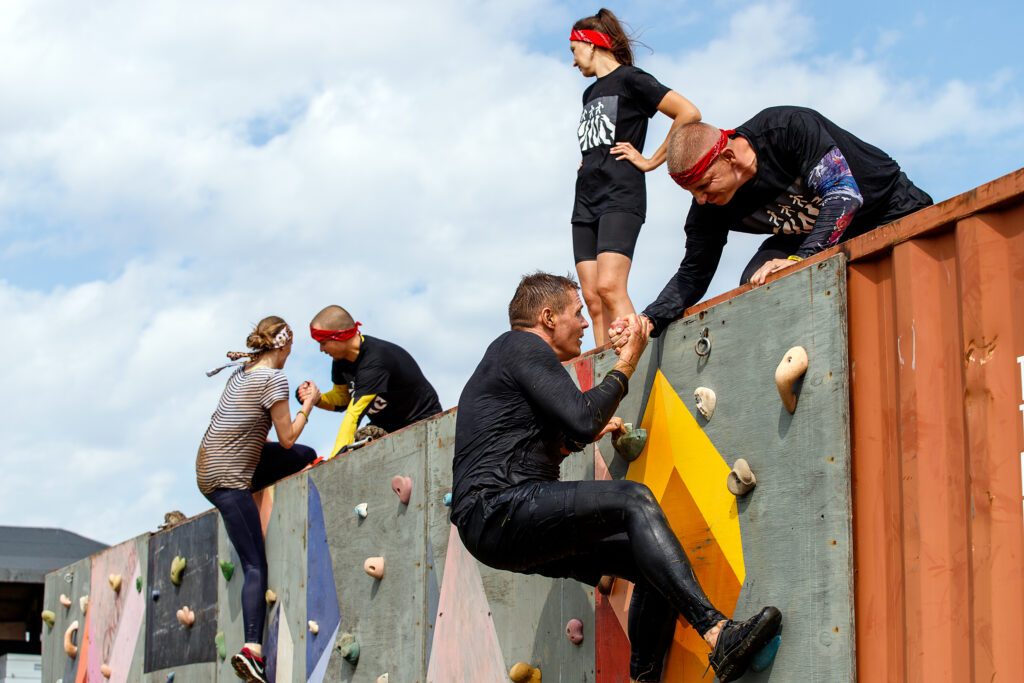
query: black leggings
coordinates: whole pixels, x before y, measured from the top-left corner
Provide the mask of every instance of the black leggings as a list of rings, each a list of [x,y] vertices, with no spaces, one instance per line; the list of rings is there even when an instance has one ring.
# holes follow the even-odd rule
[[[234,489],[217,489],[204,495],[219,511],[229,538],[239,556],[244,576],[241,597],[245,639],[245,643],[262,643],[265,615],[265,593],[267,586],[267,561],[259,511],[250,490]],[[297,444],[288,449],[275,442],[267,442],[263,448],[261,459],[253,478],[253,491],[263,488],[284,477],[299,471],[316,459],[316,452],[311,448]]]
[[[460,535],[468,550],[480,561],[494,568],[558,578],[573,578],[590,585],[596,585],[603,574],[627,579],[635,584],[629,612],[628,633],[631,645],[630,676],[639,681],[659,681],[679,613],[702,635],[726,617],[712,605],[697,580],[683,550],[653,494],[645,485],[628,481],[559,481],[523,484],[503,489],[490,489],[478,492],[472,506],[460,522]]]
[[[619,253],[632,259],[639,233],[644,221],[642,217],[627,212],[611,212],[603,215],[596,221],[588,223],[572,223],[572,231],[574,258],[575,263],[596,259],[599,253],[610,252]]]

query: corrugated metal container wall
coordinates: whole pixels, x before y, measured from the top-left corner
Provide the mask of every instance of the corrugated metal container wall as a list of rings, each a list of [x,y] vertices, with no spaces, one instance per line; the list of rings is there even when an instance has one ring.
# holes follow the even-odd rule
[[[1024,680],[1024,520],[1022,468],[1024,452],[1024,169],[842,245],[848,256],[848,320],[850,345],[857,667],[859,681],[939,681],[983,683]]]

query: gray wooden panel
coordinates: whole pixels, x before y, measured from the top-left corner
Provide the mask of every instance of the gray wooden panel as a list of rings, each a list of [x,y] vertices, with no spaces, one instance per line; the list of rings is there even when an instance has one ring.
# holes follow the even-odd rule
[[[426,506],[427,485],[425,459],[427,423],[420,423],[311,470],[309,474],[320,492],[341,614],[340,632],[352,632],[361,646],[359,665],[353,668],[335,652],[330,659],[325,680],[373,683],[382,673],[389,673],[392,681],[422,681],[425,672],[424,633]],[[395,474],[413,478],[410,504],[403,506],[389,485]],[[365,558],[376,556],[385,557],[385,577],[377,582],[362,570]],[[368,516],[362,520],[354,514],[355,505],[365,502],[368,506]]]
[[[174,673],[173,683],[212,683],[218,680],[226,681],[231,679],[217,678],[217,665],[212,662],[206,662],[167,668],[146,673],[138,679],[144,683],[167,683],[168,675]],[[239,680],[232,671],[231,675],[235,682]]]
[[[47,574],[45,581],[44,608],[53,611],[55,615],[55,623],[52,630],[43,624],[42,643],[42,681],[50,683],[59,680],[73,682],[77,671],[78,659],[72,660],[66,654],[63,647],[63,640],[66,629],[74,621],[79,621],[79,628],[75,641],[81,649],[84,643],[83,637],[85,618],[80,609],[79,602],[81,597],[89,595],[91,579],[91,558],[85,558],[69,566]],[[63,607],[58,600],[61,594],[67,595],[72,603],[70,608]]]
[[[241,608],[241,592],[244,577],[240,559],[228,536],[221,517],[217,512],[218,522],[217,556],[218,570],[217,574],[218,596],[217,630],[225,634],[226,657],[223,661],[218,657],[216,664],[216,679],[222,681],[230,681],[237,678],[229,658],[239,651],[244,644],[244,627]],[[235,569],[230,581],[225,580],[219,568],[219,562],[226,559],[234,564]]]
[[[266,549],[268,565],[268,587],[277,594],[277,604],[268,609],[267,623],[269,628],[275,607],[283,609],[292,643],[291,666],[293,683],[305,681],[307,624],[306,613],[306,594],[307,560],[306,534],[308,513],[308,479],[306,475],[288,477],[274,485],[274,502],[266,534]],[[279,625],[277,644],[277,662],[274,670],[280,683],[287,683],[287,678],[282,675],[282,630]]]
[[[748,673],[744,681],[853,681],[855,677],[853,613],[848,384],[844,257],[840,255],[734,298],[673,324],[666,332],[659,351],[661,370],[730,467],[737,458],[746,458],[758,478],[758,488],[738,501],[746,575],[735,613],[744,619],[765,604],[774,604],[784,612],[783,643],[773,667],[760,674]],[[775,369],[789,347],[805,346],[810,360],[793,416],[782,405],[774,380]],[[696,410],[692,394],[699,385],[715,390],[718,406],[708,422]],[[694,345],[704,327],[711,332],[712,350],[704,359],[696,354]]]

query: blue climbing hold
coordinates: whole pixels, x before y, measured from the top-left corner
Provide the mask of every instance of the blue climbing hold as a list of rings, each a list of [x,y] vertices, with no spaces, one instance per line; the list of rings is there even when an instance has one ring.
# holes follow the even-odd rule
[[[166,683],[173,683],[175,676],[175,672],[171,672],[167,674]]]
[[[761,672],[768,668],[774,660],[779,648],[781,641],[781,635],[776,635],[773,639],[758,652],[754,656],[751,662],[751,668],[756,672]]]
[[[160,596],[160,592],[157,588],[152,591],[152,596],[151,596],[154,601],[158,600]]]
[[[443,503],[446,507],[451,505],[452,498],[452,494],[449,492],[444,495],[443,499]]]

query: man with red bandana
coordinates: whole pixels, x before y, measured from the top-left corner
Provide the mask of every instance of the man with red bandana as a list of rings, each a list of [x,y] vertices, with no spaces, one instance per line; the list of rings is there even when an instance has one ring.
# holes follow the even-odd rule
[[[369,423],[391,433],[442,411],[437,394],[409,353],[396,344],[359,333],[359,325],[345,309],[333,305],[325,308],[316,315],[310,325],[310,332],[322,351],[333,358],[332,371],[333,389],[321,395],[317,408],[346,412],[329,458],[333,457],[352,442],[362,417],[369,417]]]
[[[839,242],[881,226],[933,203],[929,196],[914,185],[886,153],[849,133],[816,111],[802,107],[782,106],[765,109],[735,130],[724,131],[704,123],[689,123],[676,130],[668,145],[668,171],[675,182],[694,196],[685,224],[685,254],[676,274],[642,315],[653,324],[652,336],[658,336],[665,327],[704,296],[717,268],[729,231],[769,234],[744,270],[739,283],[763,284],[767,276]]]

